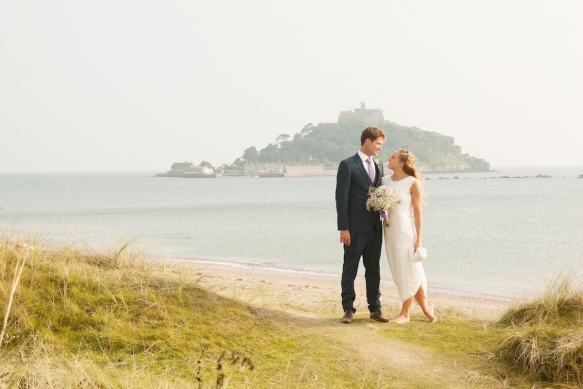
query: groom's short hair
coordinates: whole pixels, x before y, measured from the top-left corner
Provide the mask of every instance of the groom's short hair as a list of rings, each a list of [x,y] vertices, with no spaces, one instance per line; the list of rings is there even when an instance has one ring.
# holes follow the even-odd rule
[[[377,138],[382,137],[385,141],[386,139],[386,134],[382,130],[375,126],[367,126],[363,131],[361,135],[361,146],[365,144],[366,139],[370,139],[371,141],[375,141]]]

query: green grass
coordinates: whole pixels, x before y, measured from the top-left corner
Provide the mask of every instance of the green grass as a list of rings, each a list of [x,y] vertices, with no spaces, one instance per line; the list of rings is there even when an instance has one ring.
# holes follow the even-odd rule
[[[462,321],[445,318],[437,325],[431,326],[424,322],[412,322],[407,325],[392,326],[386,335],[392,338],[410,342],[432,349],[439,352],[444,357],[455,359],[461,355],[468,356],[482,356],[495,350],[494,346],[500,337],[506,331],[502,328],[490,325],[486,322],[469,319]]]

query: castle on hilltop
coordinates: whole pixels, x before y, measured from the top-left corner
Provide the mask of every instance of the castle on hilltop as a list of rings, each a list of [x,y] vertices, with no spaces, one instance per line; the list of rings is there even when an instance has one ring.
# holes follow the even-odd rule
[[[338,119],[338,123],[342,123],[363,122],[367,125],[372,125],[383,124],[385,120],[381,109],[365,109],[365,103],[361,103],[361,108],[348,111],[341,111]]]

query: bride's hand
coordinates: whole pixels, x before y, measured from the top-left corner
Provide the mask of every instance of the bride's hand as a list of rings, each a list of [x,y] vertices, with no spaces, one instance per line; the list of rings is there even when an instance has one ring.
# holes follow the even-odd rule
[[[421,240],[417,240],[414,245],[414,252],[416,252],[419,247],[423,247],[422,244]]]

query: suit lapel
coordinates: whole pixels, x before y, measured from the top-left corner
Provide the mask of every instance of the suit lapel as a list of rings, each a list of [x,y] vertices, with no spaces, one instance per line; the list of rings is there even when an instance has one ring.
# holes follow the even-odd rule
[[[358,153],[357,153],[354,158],[357,165],[367,181],[371,184],[374,185],[371,180],[369,174],[368,176],[368,172],[365,171],[363,164],[363,162]]]

